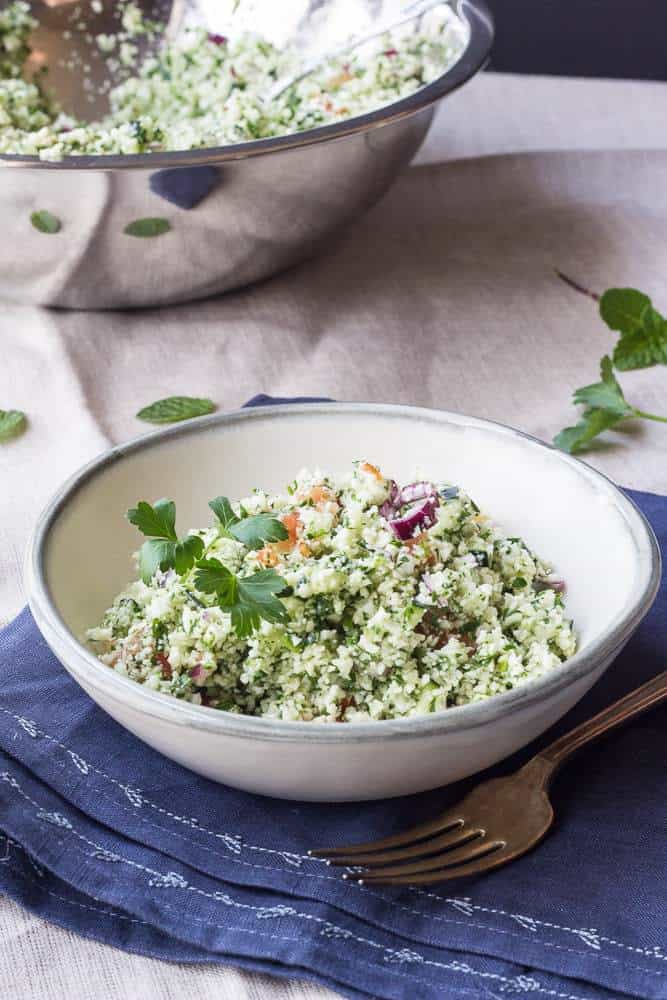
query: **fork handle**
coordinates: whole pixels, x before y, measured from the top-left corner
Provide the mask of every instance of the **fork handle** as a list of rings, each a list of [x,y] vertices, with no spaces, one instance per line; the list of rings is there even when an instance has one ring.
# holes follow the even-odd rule
[[[551,766],[551,774],[576,751],[585,745],[667,699],[667,671],[658,675],[585,722],[561,737],[539,753],[537,757],[545,759]]]

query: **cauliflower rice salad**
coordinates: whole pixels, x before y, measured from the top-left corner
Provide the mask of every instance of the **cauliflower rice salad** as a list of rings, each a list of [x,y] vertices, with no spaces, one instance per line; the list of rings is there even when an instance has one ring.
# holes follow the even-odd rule
[[[119,29],[117,35],[99,35],[97,40],[112,78],[125,77],[110,92],[110,114],[100,122],[82,123],[61,112],[48,90],[48,73],[29,78],[30,35],[36,24],[28,4],[19,0],[0,12],[0,153],[30,155],[57,161],[68,155],[128,154],[212,147],[299,132],[362,114],[405,97],[438,77],[459,58],[466,44],[461,24],[446,5],[428,13],[417,30],[407,26],[387,34],[369,47],[363,46],[326,63],[273,100],[265,99],[273,84],[297,71],[302,58],[294,47],[279,49],[257,34],[246,33],[233,40],[192,25],[171,43],[163,40],[154,53],[137,66],[137,37],[158,32],[156,26],[144,21],[136,4],[120,0],[118,7]],[[74,25],[73,30],[85,30],[85,25]]]
[[[563,605],[563,582],[550,577],[550,569],[520,538],[503,536],[461,488],[421,480],[401,488],[369,462],[361,461],[341,478],[303,470],[281,496],[258,491],[234,505],[223,496],[211,501],[215,526],[177,536],[172,502],[140,503],[126,516],[147,537],[138,555],[141,578],[126,588],[87,637],[104,664],[139,683],[197,705],[283,720],[355,722],[421,715],[493,696],[550,670],[575,653],[576,637]]]

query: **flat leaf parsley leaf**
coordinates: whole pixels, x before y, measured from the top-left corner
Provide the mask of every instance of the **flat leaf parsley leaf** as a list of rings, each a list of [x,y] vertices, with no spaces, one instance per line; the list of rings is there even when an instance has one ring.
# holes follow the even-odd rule
[[[127,519],[147,537],[139,552],[139,569],[144,583],[149,584],[159,568],[163,572],[173,568],[179,575],[183,575],[191,569],[204,552],[204,543],[198,535],[187,535],[179,539],[175,527],[176,510],[173,501],[162,499],[152,505],[144,501],[139,502],[137,507],[127,511]]]
[[[260,549],[267,543],[287,540],[289,536],[288,531],[280,520],[267,513],[239,517],[234,511],[230,502],[227,497],[221,496],[210,501],[209,505],[218,520],[221,533],[240,542],[250,549]]]
[[[613,353],[613,361],[616,368],[622,371],[648,367],[657,364],[667,364],[667,321],[653,306],[649,297],[635,289],[627,288],[608,289],[600,298],[600,315],[609,328],[621,334]]]
[[[195,574],[195,586],[201,592],[215,595],[221,609],[231,614],[232,625],[239,638],[246,638],[259,628],[262,619],[272,622],[284,622],[288,620],[287,610],[277,596],[286,589],[285,581],[272,570],[261,570],[245,577],[237,577],[217,559],[207,559],[199,561]]]

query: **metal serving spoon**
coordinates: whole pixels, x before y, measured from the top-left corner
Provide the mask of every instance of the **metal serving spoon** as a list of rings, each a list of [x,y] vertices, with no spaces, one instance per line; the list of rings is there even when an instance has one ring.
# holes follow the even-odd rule
[[[413,0],[392,16],[376,22],[370,30],[343,43],[320,52],[302,64],[298,72],[277,80],[266,96],[266,100],[269,102],[279,97],[290,88],[312,73],[329,60],[345,54],[405,24],[422,16],[430,10],[443,4],[443,0]]]

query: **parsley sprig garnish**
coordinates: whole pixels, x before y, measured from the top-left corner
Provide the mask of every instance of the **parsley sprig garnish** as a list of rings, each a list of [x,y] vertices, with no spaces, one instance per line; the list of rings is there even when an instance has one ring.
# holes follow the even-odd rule
[[[176,529],[176,509],[173,501],[162,499],[153,504],[143,501],[127,512],[127,519],[147,537],[139,552],[139,568],[144,583],[149,584],[157,571],[174,570],[181,578],[194,568],[194,589],[201,593],[214,596],[219,607],[230,615],[233,628],[239,638],[246,638],[259,628],[262,620],[276,623],[288,621],[287,609],[277,596],[287,590],[286,582],[273,570],[260,570],[245,576],[236,575],[216,558],[208,558],[202,538],[198,535],[190,534],[179,538]],[[281,521],[268,514],[250,515],[242,509],[242,516],[237,515],[227,497],[219,497],[209,503],[218,520],[218,534],[242,543],[247,549],[259,549],[268,542],[288,539],[288,533]]]
[[[140,572],[144,583],[149,584],[158,569],[164,572],[170,569],[175,570],[179,575],[183,575],[191,569],[204,552],[204,543],[198,535],[187,535],[179,539],[175,531],[176,508],[172,501],[161,499],[156,502],[154,506],[144,501],[139,502],[137,507],[127,511],[127,519],[147,537],[140,550],[139,561]]]
[[[561,273],[557,272],[568,285],[598,302],[600,315],[607,327],[620,334],[611,357],[605,354],[600,363],[601,381],[581,388],[574,393],[573,402],[585,408],[578,423],[561,431],[554,439],[554,445],[567,452],[572,453],[584,450],[602,433],[629,419],[642,419],[667,423],[667,417],[652,414],[630,404],[613,370],[626,371],[667,363],[667,321],[654,307],[649,297],[632,288],[612,288],[599,296]]]
[[[273,570],[260,570],[250,575],[243,577],[236,576],[216,558],[199,561],[195,573],[195,587],[201,592],[215,595],[219,606],[222,610],[230,613],[233,627],[240,638],[246,638],[259,628],[262,619],[272,622],[287,622],[288,616],[284,604],[275,596],[286,590],[285,581]]]

